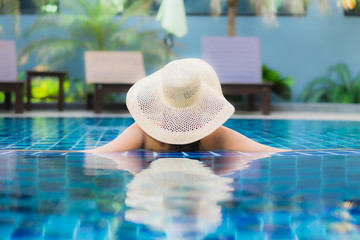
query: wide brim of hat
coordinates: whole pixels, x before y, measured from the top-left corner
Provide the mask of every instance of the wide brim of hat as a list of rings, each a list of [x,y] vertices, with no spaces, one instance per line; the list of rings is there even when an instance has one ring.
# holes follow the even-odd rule
[[[208,167],[201,162],[195,159],[179,158],[160,158],[156,160],[146,169],[137,174],[131,182],[127,185],[128,191],[128,195],[134,197],[138,197],[158,195],[161,193],[168,194],[173,191],[177,192],[177,187],[184,186],[190,187],[187,192],[181,191],[179,193],[185,193],[190,196],[192,193],[194,197],[202,197],[206,195],[212,195],[214,200],[220,196],[220,193],[225,194],[226,192],[233,191],[233,188],[228,185],[234,182],[232,178],[221,177],[217,175]],[[206,198],[210,201],[211,196]],[[191,189],[196,189],[196,191],[191,191]],[[219,193],[214,195],[215,191]]]
[[[213,132],[228,120],[233,114],[235,110],[233,106],[229,103],[219,91],[206,84],[202,85],[202,92],[195,102],[189,107],[183,108],[179,108],[169,105],[165,100],[162,94],[161,77],[161,69],[134,84],[127,93],[126,102],[127,108],[137,124],[141,127],[143,131],[156,140],[169,144],[176,144],[181,145],[195,142],[207,136]]]

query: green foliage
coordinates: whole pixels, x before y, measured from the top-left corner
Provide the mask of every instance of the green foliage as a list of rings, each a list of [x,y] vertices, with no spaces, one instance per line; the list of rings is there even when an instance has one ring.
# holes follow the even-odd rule
[[[263,82],[273,82],[272,91],[275,94],[285,100],[291,100],[292,94],[291,87],[294,83],[294,81],[293,77],[281,77],[279,73],[273,70],[268,68],[267,66],[263,64],[262,67],[262,72]],[[239,95],[230,95],[228,96],[224,96],[231,102],[241,102],[244,100],[243,96]]]
[[[78,55],[82,56],[84,50],[129,50],[142,51],[144,55],[144,59],[146,63],[163,65],[166,58],[166,51],[158,30],[154,30],[147,26],[148,20],[146,14],[152,0],[146,0],[130,1],[120,0],[116,1],[112,0],[62,0],[63,13],[41,15],[30,28],[26,31],[25,36],[29,37],[36,33],[43,36],[34,40],[23,49],[20,55],[21,63],[25,63],[31,54],[36,54],[41,64],[48,68],[53,68],[68,62],[72,58]],[[135,19],[133,18],[129,21],[132,16],[140,16]],[[126,6],[121,15],[118,13]]]
[[[21,71],[18,75],[18,79],[17,77],[18,80],[23,80],[25,77],[26,72],[25,71]],[[0,103],[5,101],[5,92],[0,92]],[[15,100],[15,96],[16,98],[15,94],[11,94],[11,101],[14,102]],[[24,84],[24,100],[26,100],[25,98],[26,96],[25,97],[26,91],[25,93],[26,89],[26,87]]]
[[[328,75],[314,79],[313,81],[308,84],[299,97],[299,100],[303,101],[312,102],[320,102],[343,103],[360,103],[360,73],[353,79],[347,66],[343,63],[340,63],[330,68]]]
[[[71,83],[69,79],[69,91],[66,91],[66,100],[71,101],[83,100],[86,99],[86,95],[88,92],[93,92],[93,88],[91,91],[89,89],[94,87],[91,85],[86,84],[84,80],[82,79],[76,78],[72,80],[71,79]]]
[[[149,18],[147,14],[149,7],[153,0],[65,0],[61,0],[62,13],[55,14],[44,14],[39,17],[30,28],[28,28],[24,34],[25,37],[34,37],[31,41],[20,53],[20,63],[25,64],[31,55],[36,55],[39,63],[43,69],[63,68],[72,58],[78,56],[82,57],[85,50],[111,51],[124,50],[142,51],[145,63],[147,67],[156,68],[163,66],[168,58],[174,58],[173,52],[166,48],[160,35],[161,31],[152,29],[148,26]],[[84,81],[84,79],[74,79],[67,82],[70,84],[66,92],[66,100],[71,101],[85,99],[89,87]],[[48,96],[53,99],[58,91],[58,87],[49,81],[42,81],[33,87],[33,97],[43,99]],[[42,37],[35,38],[35,34]],[[136,15],[138,18],[131,18]]]
[[[285,100],[291,100],[292,94],[291,87],[294,83],[294,78],[292,77],[281,77],[279,73],[271,69],[270,69],[265,65],[263,65],[262,68],[263,82],[273,82],[272,92],[280,97]]]
[[[34,102],[48,102],[57,101],[58,97],[59,89],[59,82],[57,78],[47,77],[43,78],[37,77],[39,78],[33,78],[31,82],[31,88],[32,96],[34,99],[33,103]],[[69,89],[70,86],[69,79],[65,79],[64,84],[64,92],[67,93]]]

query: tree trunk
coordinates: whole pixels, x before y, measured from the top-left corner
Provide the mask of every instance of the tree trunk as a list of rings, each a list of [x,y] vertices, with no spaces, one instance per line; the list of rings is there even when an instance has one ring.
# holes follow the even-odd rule
[[[228,36],[236,36],[235,22],[237,7],[238,0],[228,0],[228,17],[227,30]]]

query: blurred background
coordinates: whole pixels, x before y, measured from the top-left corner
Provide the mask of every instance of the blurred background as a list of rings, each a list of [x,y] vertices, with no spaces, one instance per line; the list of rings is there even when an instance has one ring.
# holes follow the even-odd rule
[[[201,58],[201,41],[203,36],[254,36],[259,38],[261,43],[261,57],[263,65],[263,81],[271,81],[275,83],[273,90],[273,102],[305,102],[360,103],[360,31],[360,3],[356,0],[183,0],[167,0],[184,6],[186,14],[183,22],[180,10],[163,9],[175,18],[174,30],[164,29],[159,8],[166,1],[150,0],[0,0],[0,40],[15,40],[17,51],[19,79],[25,80],[25,71],[29,69],[43,70],[54,69],[66,70],[68,74],[65,83],[66,103],[85,101],[87,93],[93,91],[85,82],[84,59],[84,50],[134,50],[143,52],[145,63],[146,73],[150,74],[171,60],[192,57]],[[33,102],[47,102],[56,101],[58,83],[50,78],[39,81],[33,80],[32,93],[34,98]],[[111,101],[118,101],[125,97],[113,94],[106,96]],[[5,97],[0,92],[0,102]]]

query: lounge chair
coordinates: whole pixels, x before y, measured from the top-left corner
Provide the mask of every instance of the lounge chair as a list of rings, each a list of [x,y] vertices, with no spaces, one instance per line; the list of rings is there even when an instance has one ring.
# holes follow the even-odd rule
[[[89,84],[94,84],[95,88],[93,102],[94,112],[99,114],[102,110],[102,96],[104,93],[115,92],[127,92],[130,87],[137,81],[146,76],[142,53],[134,51],[86,51],[84,55],[85,61],[85,66],[86,82]]]
[[[14,41],[0,41],[0,91],[5,92],[5,109],[11,109],[11,95],[12,91],[16,95],[15,100],[15,113],[23,113],[24,109],[23,97],[24,95],[24,82],[18,80],[16,49]]]
[[[271,94],[271,89],[272,83],[266,82],[262,82],[262,68],[260,46],[260,40],[255,37],[217,37],[207,36],[202,38],[202,58],[213,66],[217,73],[221,82],[223,91],[225,95],[237,95],[244,94],[248,95],[248,110],[254,110],[255,100],[256,95],[262,95],[262,113],[266,115],[270,114]]]

